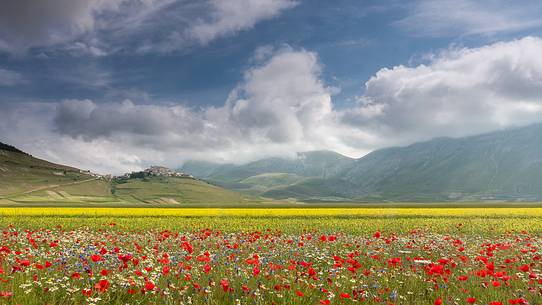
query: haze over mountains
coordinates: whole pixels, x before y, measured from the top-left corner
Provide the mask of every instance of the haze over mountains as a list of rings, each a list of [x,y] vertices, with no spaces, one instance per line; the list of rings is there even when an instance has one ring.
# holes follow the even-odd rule
[[[269,158],[242,165],[222,164],[192,161],[185,164],[180,170],[230,189],[245,191],[277,199],[292,198],[308,201],[436,201],[461,200],[542,200],[542,123],[526,127],[461,138],[440,138],[407,146],[377,150],[359,159],[352,159],[333,152],[323,151],[301,153],[294,159]]]
[[[189,204],[217,202],[231,203],[235,202],[260,201],[264,198],[281,199],[294,199],[300,201],[357,202],[380,201],[483,201],[490,200],[535,201],[542,200],[542,123],[520,128],[461,138],[439,138],[406,146],[377,150],[359,159],[350,158],[331,151],[316,151],[299,153],[295,158],[268,158],[241,165],[194,161],[186,162],[180,171],[200,179],[180,174],[174,177],[123,176],[115,178],[100,176],[71,167],[56,164],[35,158],[9,145],[0,143],[0,200],[27,203],[46,201],[69,204],[80,204],[102,202],[120,202],[154,204]]]

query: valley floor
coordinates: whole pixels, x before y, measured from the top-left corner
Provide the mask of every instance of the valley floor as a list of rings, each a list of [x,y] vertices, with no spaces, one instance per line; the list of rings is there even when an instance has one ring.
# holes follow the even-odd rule
[[[3,233],[0,237],[0,304],[300,304],[540,304],[542,287],[542,207],[510,208],[309,208],[120,208],[0,207],[0,223]]]

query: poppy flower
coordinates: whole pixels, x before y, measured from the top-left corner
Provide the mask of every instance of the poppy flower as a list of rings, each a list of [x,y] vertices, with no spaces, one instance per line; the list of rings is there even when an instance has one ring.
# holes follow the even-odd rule
[[[155,288],[155,284],[154,283],[150,281],[146,281],[145,284],[144,288],[146,289],[144,290],[150,291],[154,289]]]
[[[94,254],[90,256],[91,260],[96,263],[97,262],[104,260],[102,259],[104,258],[100,255]]]
[[[208,274],[211,270],[211,267],[208,263],[204,265],[204,269],[203,267],[204,272]]]
[[[81,274],[79,272],[75,272],[71,274],[71,278],[74,279],[79,279],[81,278]]]
[[[340,297],[344,299],[349,299],[351,298],[350,294],[346,293],[342,293],[341,292]]]
[[[101,293],[105,292],[110,286],[110,282],[108,280],[104,279],[103,279],[96,283],[95,288]]]

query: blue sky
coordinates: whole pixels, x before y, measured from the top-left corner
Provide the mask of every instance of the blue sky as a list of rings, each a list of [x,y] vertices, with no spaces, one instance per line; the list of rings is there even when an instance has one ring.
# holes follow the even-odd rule
[[[542,97],[536,94],[542,81],[536,56],[542,44],[542,5],[538,1],[456,0],[396,1],[238,0],[227,1],[141,0],[52,0],[45,4],[22,0],[8,5],[0,13],[0,105],[4,110],[0,115],[0,140],[16,145],[36,155],[55,161],[104,172],[120,172],[156,163],[177,166],[189,158],[244,162],[271,155],[292,155],[297,151],[329,148],[357,158],[372,150],[392,145],[403,145],[437,136],[463,136],[540,121]],[[467,85],[457,83],[475,75]]]

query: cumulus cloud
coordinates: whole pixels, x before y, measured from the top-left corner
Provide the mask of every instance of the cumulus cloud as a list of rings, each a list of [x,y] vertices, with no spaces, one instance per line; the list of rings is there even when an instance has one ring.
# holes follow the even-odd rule
[[[542,4],[538,1],[525,1],[519,6],[512,1],[499,0],[418,0],[409,5],[408,16],[394,23],[395,25],[416,35],[425,36],[443,36],[486,35],[515,32],[542,26],[542,22],[539,17],[542,10]]]
[[[478,48],[451,49],[434,55],[428,63],[413,67],[401,66],[380,70],[366,84],[366,90],[358,108],[353,111],[345,110],[341,115],[344,122],[362,128],[373,128],[392,143],[404,143],[440,136],[465,136],[503,128],[527,124],[542,121],[542,60],[538,55],[542,50],[542,39],[529,37],[524,39],[508,42],[502,42]]]
[[[308,149],[325,147],[327,141],[335,141],[331,97],[334,88],[326,87],[320,79],[321,67],[315,53],[287,48],[282,48],[263,58],[252,68],[245,72],[244,79],[232,92],[223,106],[194,109],[179,104],[165,105],[149,105],[135,104],[129,100],[119,103],[99,104],[89,100],[67,100],[58,105],[53,123],[56,131],[62,135],[85,141],[94,141],[100,139],[108,139],[115,142],[162,151],[167,154],[179,154],[173,162],[181,162],[189,158],[205,158],[243,161],[266,155],[285,155]]]
[[[374,149],[395,145],[400,145],[442,136],[465,136],[542,121],[542,61],[538,54],[542,54],[542,38],[529,37],[519,40],[497,43],[478,48],[449,49],[433,55],[426,63],[415,66],[399,66],[382,69],[366,82],[365,92],[354,105],[338,108],[333,104],[333,95],[337,89],[328,86],[322,79],[322,66],[316,53],[288,47],[277,49],[267,48],[252,58],[253,66],[245,71],[243,79],[230,93],[224,104],[219,107],[192,108],[181,104],[137,104],[128,100],[114,103],[99,103],[89,100],[66,100],[59,104],[40,104],[41,110],[31,105],[19,106],[0,115],[0,132],[11,136],[14,144],[20,144],[31,152],[43,152],[43,156],[56,161],[88,168],[119,172],[156,163],[174,167],[189,159],[205,159],[240,163],[264,157],[293,155],[299,151],[327,149],[358,157]]]
[[[278,16],[283,11],[293,7],[298,3],[293,0],[241,0],[221,1],[217,0],[195,1],[173,0],[54,0],[46,1],[21,0],[5,2],[0,11],[0,50],[20,55],[30,48],[39,47],[50,53],[64,52],[77,56],[103,56],[114,52],[135,50],[144,52],[181,50],[196,45],[204,45],[217,38],[233,34],[252,28],[258,22]]]

